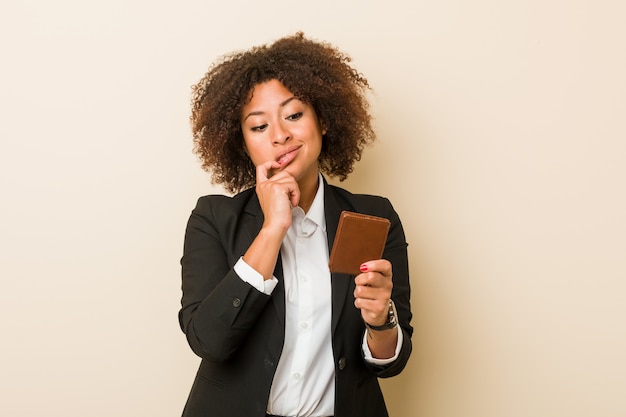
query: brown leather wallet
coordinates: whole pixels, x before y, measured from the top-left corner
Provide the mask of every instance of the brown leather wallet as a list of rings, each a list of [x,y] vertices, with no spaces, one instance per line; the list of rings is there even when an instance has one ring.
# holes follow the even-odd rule
[[[360,265],[364,262],[381,258],[385,245],[390,224],[389,220],[385,218],[346,211],[341,214],[333,246],[330,254],[329,265],[330,271],[334,273],[342,273],[354,275],[361,274]]]

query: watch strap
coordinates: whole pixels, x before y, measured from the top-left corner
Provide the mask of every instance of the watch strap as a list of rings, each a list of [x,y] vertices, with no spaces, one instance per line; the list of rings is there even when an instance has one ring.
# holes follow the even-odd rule
[[[377,331],[387,330],[395,328],[398,324],[397,319],[397,315],[395,306],[394,301],[390,299],[389,301],[387,322],[381,325],[375,326],[377,325],[372,325],[366,322],[365,323],[368,328]]]

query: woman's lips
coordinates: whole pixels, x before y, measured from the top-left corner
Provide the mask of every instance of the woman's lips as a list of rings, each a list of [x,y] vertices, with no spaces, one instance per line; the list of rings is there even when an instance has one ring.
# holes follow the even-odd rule
[[[300,146],[292,148],[285,153],[279,156],[277,160],[275,161],[283,167],[289,164],[296,156],[300,148]]]

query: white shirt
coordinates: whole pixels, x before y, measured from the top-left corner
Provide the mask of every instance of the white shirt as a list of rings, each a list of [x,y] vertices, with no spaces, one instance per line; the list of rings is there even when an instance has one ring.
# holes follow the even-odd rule
[[[292,224],[284,238],[281,250],[284,277],[286,312],[284,348],[280,358],[271,388],[267,413],[286,416],[334,416],[335,384],[335,368],[332,349],[331,330],[331,277],[328,267],[329,255],[324,208],[324,190],[322,177],[320,173],[318,190],[308,214],[299,207],[292,208]],[[271,294],[278,281],[274,276],[265,282],[261,275],[240,258],[235,267],[235,272],[245,281],[266,294]],[[363,341],[364,356],[369,362],[381,365],[389,363],[396,359],[402,344],[402,332],[398,332],[398,340],[395,357],[383,360],[372,358],[365,335]]]

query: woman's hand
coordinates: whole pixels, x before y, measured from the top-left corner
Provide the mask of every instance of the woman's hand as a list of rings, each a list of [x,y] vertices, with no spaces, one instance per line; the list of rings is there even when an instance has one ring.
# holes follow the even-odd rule
[[[361,267],[362,273],[355,277],[355,281],[356,287],[354,291],[355,302],[355,306],[360,309],[364,321],[374,326],[382,325],[387,321],[389,300],[390,299],[393,285],[392,280],[392,267],[390,262],[383,259],[365,262]]]
[[[300,191],[297,183],[294,177],[284,171],[279,171],[272,173],[281,165],[274,161],[268,161],[256,167],[256,191],[265,219],[263,227],[283,234],[287,231],[291,224],[292,214],[292,208],[298,205],[300,197]]]
[[[276,161],[269,161],[256,167],[257,178],[256,185],[256,191],[264,217],[264,223],[259,233],[243,256],[244,261],[262,275],[265,280],[271,279],[283,239],[291,225],[292,217],[292,207],[298,204],[300,197],[300,190],[294,177],[284,171],[271,172],[280,167]]]
[[[389,304],[393,285],[392,280],[392,267],[390,262],[382,259],[365,262],[361,266],[362,273],[355,277],[356,286],[354,292],[355,306],[360,309],[364,321],[373,326],[379,326],[387,323]],[[371,353],[374,358],[384,359],[391,358],[395,355],[395,351],[398,339],[398,328],[377,331],[367,328],[368,335],[367,342]]]

